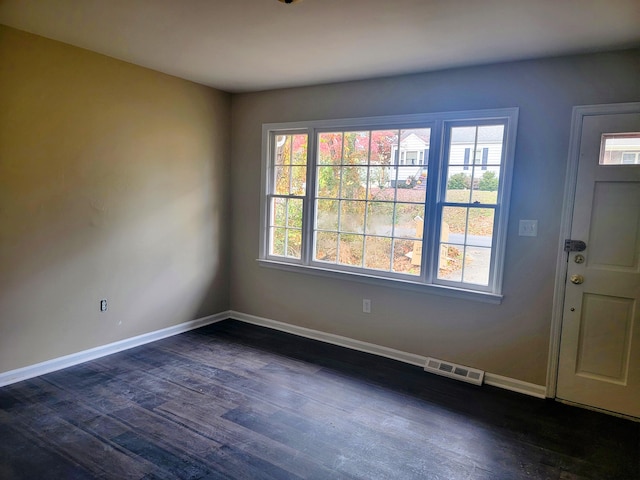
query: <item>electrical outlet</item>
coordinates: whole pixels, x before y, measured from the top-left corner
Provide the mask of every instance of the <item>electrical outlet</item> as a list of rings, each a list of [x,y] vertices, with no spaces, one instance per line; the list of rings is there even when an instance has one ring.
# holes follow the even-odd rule
[[[371,300],[369,299],[363,299],[363,313],[371,313]]]
[[[100,311],[103,312],[107,311],[107,301],[106,299],[102,299],[100,302]]]

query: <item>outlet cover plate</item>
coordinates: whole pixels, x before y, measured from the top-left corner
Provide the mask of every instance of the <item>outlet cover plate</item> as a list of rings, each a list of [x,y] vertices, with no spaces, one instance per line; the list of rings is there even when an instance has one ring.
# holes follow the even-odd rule
[[[363,313],[371,313],[371,300],[369,299],[363,299]]]

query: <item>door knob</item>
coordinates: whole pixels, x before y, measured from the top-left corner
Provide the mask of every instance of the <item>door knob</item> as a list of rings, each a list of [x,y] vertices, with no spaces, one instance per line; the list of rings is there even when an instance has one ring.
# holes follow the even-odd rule
[[[574,284],[582,284],[584,281],[584,277],[581,275],[573,275],[570,277],[570,281]]]

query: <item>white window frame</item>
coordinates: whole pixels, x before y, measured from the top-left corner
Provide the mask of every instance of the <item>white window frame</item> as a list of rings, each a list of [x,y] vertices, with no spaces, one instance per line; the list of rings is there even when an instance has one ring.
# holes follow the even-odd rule
[[[518,108],[419,114],[298,122],[262,124],[262,179],[259,252],[258,263],[263,266],[336,278],[348,279],[378,285],[407,289],[492,303],[500,303],[502,299],[502,287],[508,218],[518,116]],[[313,261],[313,232],[317,133],[324,131],[396,129],[431,128],[431,139],[428,162],[429,168],[424,228],[421,276],[417,277]],[[496,121],[504,124],[504,146],[502,154],[502,167],[495,214],[489,285],[481,286],[437,279],[441,217],[447,182],[447,133],[452,126],[491,124]],[[302,254],[300,259],[269,255],[268,195],[273,176],[271,155],[274,150],[275,134],[297,134],[308,133],[307,184],[303,208]]]

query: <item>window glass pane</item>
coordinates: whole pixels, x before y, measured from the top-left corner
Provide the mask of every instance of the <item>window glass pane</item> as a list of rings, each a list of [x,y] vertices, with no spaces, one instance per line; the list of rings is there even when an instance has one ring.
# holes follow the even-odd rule
[[[394,194],[400,201],[410,201],[423,202],[425,197],[426,189],[426,171],[421,167],[403,167],[401,166],[394,169],[390,172],[390,185],[395,189]]]
[[[468,245],[491,247],[492,243],[494,223],[495,210],[487,208],[470,208],[469,210],[466,243]]]
[[[336,200],[318,200],[316,204],[316,228],[322,230],[338,230],[338,212],[339,202]]]
[[[316,235],[315,249],[314,260],[319,261],[334,263],[337,261],[337,256],[338,234],[331,232],[317,232]]]
[[[450,207],[448,206],[443,208],[441,231],[441,242],[445,242],[459,244],[464,244],[465,240],[467,218],[468,208],[460,207]]]
[[[285,135],[275,135],[275,150],[274,165],[289,165],[291,161],[291,136]]]
[[[464,251],[464,246],[460,245],[454,245],[443,243],[440,247],[440,251],[438,263],[438,279],[441,279],[460,282],[462,279],[462,270]]]
[[[420,238],[422,235],[422,231],[424,212],[424,206],[421,204],[414,204],[398,203],[396,206],[394,219],[395,221],[394,236],[404,238]]]
[[[365,207],[366,203],[363,201],[340,201],[340,232],[360,233],[364,233]]]
[[[292,145],[292,149],[291,164],[296,165],[307,165],[307,149],[308,139],[306,134],[299,134],[297,135],[293,135],[291,141]]]
[[[480,153],[478,163],[485,163],[489,165],[500,165],[502,157],[502,147],[504,139],[504,125],[486,125],[478,127],[478,136],[477,140],[476,151]]]
[[[438,278],[446,280],[484,285],[488,285],[490,268],[491,250],[493,239],[495,212],[494,208],[456,207],[444,207],[441,228],[441,242],[439,259]]]
[[[341,167],[332,167],[322,166],[318,167],[317,182],[318,185],[317,190],[317,197],[334,198],[338,198],[338,195],[340,187],[340,179]]]
[[[291,166],[290,169],[291,174],[290,181],[290,195],[296,195],[301,196],[305,195],[306,185],[306,166]]]
[[[472,173],[472,169],[466,169],[466,167],[454,166],[449,166],[448,170],[447,179],[446,202],[465,203],[470,203],[471,193]]]
[[[448,158],[447,184],[446,201],[460,203],[482,203],[493,204],[497,203],[497,193],[499,185],[500,167],[502,160],[502,155],[505,125],[486,125],[475,127],[455,127],[451,128]]]
[[[285,255],[286,233],[286,229],[282,228],[270,228],[270,255],[284,256]]]
[[[275,176],[275,193],[281,195],[288,195],[290,192],[290,182],[291,166],[276,166],[274,170]]]
[[[318,164],[328,164],[339,165],[342,160],[342,154],[343,136],[341,132],[335,132],[331,133],[320,133],[318,136]]]
[[[398,130],[378,130],[371,132],[371,142],[370,163],[376,165],[391,165],[393,162],[394,155],[397,151],[398,137]]]
[[[393,245],[393,260],[392,269],[394,272],[412,275],[420,275],[420,254],[422,247],[422,241],[404,240],[394,240]]]
[[[275,135],[275,155],[273,161],[274,165],[289,165],[293,164],[298,165],[307,165],[307,150],[308,138],[307,134],[298,134],[294,135]]]
[[[391,188],[391,175],[395,173],[395,169],[391,167],[371,167],[369,170],[368,185],[368,200],[386,200],[393,201],[395,193],[393,188]]]
[[[291,199],[287,199],[287,210],[288,214],[287,219],[287,227],[302,228],[302,213],[303,203],[302,199],[293,199],[289,198]]]
[[[367,218],[366,233],[371,234],[388,236],[392,236],[394,204],[390,202],[369,202],[367,205]]]
[[[396,185],[396,201],[424,203],[426,196],[426,184],[427,172],[426,168],[420,166],[416,167],[399,167],[397,173],[398,179]]]
[[[474,168],[474,188],[472,192],[471,201],[473,203],[477,202],[483,204],[496,204],[498,195],[499,179],[500,167],[490,166],[485,170],[483,171],[478,168]]]
[[[338,263],[346,265],[358,266],[362,266],[363,256],[363,242],[364,238],[362,235],[340,234],[339,237],[339,258]]]
[[[300,259],[301,255],[301,230],[295,229],[287,229],[287,256]]]
[[[369,131],[360,131],[358,132],[345,132],[344,137],[343,159],[343,163],[348,165],[367,164],[369,157]]]
[[[465,165],[465,149],[470,149],[471,153],[475,151],[477,127],[473,126],[465,126],[463,127],[452,127],[451,130],[449,150],[449,156],[448,163],[451,165]]]
[[[491,247],[491,241],[493,237],[493,232],[495,213],[494,208],[486,208],[444,207],[443,212],[441,230],[441,241],[454,244],[466,244]]]
[[[342,170],[341,198],[350,199],[366,199],[366,194],[367,174],[368,170],[367,167],[358,167],[344,166]]]
[[[404,157],[406,165],[416,165],[420,162],[426,164],[425,157],[425,152],[428,151],[430,143],[430,128],[424,128],[420,129],[405,129],[400,131],[400,147],[401,155],[405,153]]]
[[[285,226],[286,222],[286,198],[272,198],[270,222],[272,226]]]
[[[617,134],[603,134],[602,139],[599,164],[603,165],[619,165],[640,164],[640,132]]]
[[[487,286],[489,281],[491,250],[490,248],[474,247],[466,247],[464,258],[464,263],[463,282]]]
[[[365,267],[373,269],[389,271],[390,269],[392,243],[391,238],[367,236],[365,242]]]

